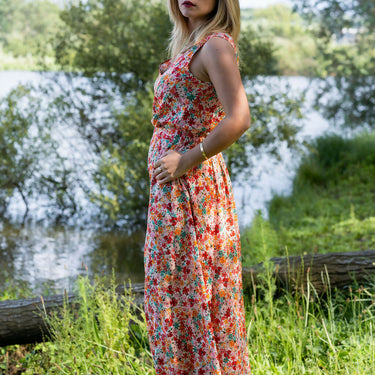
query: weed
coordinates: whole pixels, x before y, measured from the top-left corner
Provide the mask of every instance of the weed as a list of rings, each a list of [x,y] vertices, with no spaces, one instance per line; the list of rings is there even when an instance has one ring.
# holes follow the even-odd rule
[[[46,374],[107,374],[154,374],[151,356],[148,345],[147,333],[143,309],[133,303],[133,299],[128,289],[124,289],[126,294],[119,296],[116,291],[114,277],[108,289],[103,281],[98,279],[91,283],[87,277],[80,277],[77,282],[76,292],[78,297],[74,308],[66,303],[62,310],[51,316],[45,316],[54,341],[41,343],[35,347],[35,353],[29,362],[28,369],[25,374],[41,373]]]

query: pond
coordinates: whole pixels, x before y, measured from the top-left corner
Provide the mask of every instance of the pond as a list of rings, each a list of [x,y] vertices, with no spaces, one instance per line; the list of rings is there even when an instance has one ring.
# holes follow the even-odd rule
[[[71,226],[56,226],[48,225],[42,220],[36,220],[20,224],[4,220],[0,224],[1,239],[0,248],[0,291],[12,285],[30,287],[36,293],[45,293],[51,290],[71,290],[78,274],[88,273],[90,277],[102,274],[111,274],[113,269],[119,282],[142,282],[144,278],[143,259],[143,251],[144,233],[140,232],[129,235],[122,232],[106,231],[84,222]],[[266,204],[274,194],[288,194],[291,190],[291,184],[298,161],[286,148],[283,152],[283,161],[276,163],[266,154],[256,155],[251,178],[241,183],[244,179],[239,178],[233,185],[239,221],[241,228],[249,224],[257,210],[262,210],[267,217]],[[0,72],[0,97],[4,96],[18,84],[23,84],[29,82],[38,83],[42,80],[40,74],[32,72],[9,72]],[[318,113],[311,110],[307,105],[305,109],[306,115],[300,136],[306,138],[314,137],[323,133],[329,125]],[[287,77],[282,79],[284,84],[290,84],[293,90],[301,90],[309,86],[309,79],[302,77]],[[22,211],[22,204],[14,204],[15,217]],[[311,102],[313,88],[308,91],[307,103]]]

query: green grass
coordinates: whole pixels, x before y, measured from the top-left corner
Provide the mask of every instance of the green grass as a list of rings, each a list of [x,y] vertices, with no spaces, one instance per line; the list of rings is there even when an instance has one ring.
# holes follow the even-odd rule
[[[102,279],[91,283],[87,277],[80,277],[77,282],[77,291],[78,299],[76,303],[77,309],[73,310],[67,305],[53,317],[45,316],[51,330],[53,341],[40,344],[35,346],[32,353],[27,359],[25,374],[101,374],[154,374],[147,338],[147,334],[143,310],[136,306],[133,301],[132,297],[129,292],[119,298],[116,292],[116,286],[113,279],[108,288]]]
[[[301,254],[309,252],[350,251],[374,247],[375,219],[374,207],[375,191],[375,136],[370,134],[351,140],[344,140],[333,136],[319,139],[312,146],[312,153],[303,160],[294,183],[293,194],[289,197],[275,197],[270,205],[270,220],[265,220],[259,212],[252,224],[242,235],[243,266],[265,261],[264,283],[252,286],[252,295],[245,295],[246,321],[252,374],[294,374],[371,375],[375,366],[375,282],[349,289],[345,294],[340,291],[331,291],[323,297],[316,294],[312,285],[308,284],[306,291],[292,290],[275,296],[276,287],[270,271],[273,265],[267,260],[272,256],[286,255],[286,248],[293,254]],[[4,348],[0,349],[0,370],[9,367],[9,358],[17,359],[23,374],[79,374],[155,374],[149,349],[144,311],[136,308],[129,295],[118,298],[115,292],[114,277],[109,284],[103,279],[90,282],[85,276],[77,280],[78,311],[74,312],[67,306],[56,316],[46,316],[54,340],[33,346]]]
[[[353,288],[349,287],[347,291],[330,290],[323,296],[317,294],[312,284],[308,281],[306,290],[295,288],[295,290],[276,294],[276,284],[271,271],[274,265],[267,259],[264,263],[264,273],[260,284],[252,286],[252,296],[245,295],[247,332],[252,374],[290,374],[297,375],[301,374],[350,375],[372,374],[375,367],[375,278],[364,288],[361,284]],[[266,225],[264,219],[258,218],[258,247],[262,255],[269,254],[274,250],[268,248],[267,236],[271,235],[271,241],[275,233]]]
[[[337,292],[324,298],[317,296],[311,286],[305,294],[297,293],[287,293],[278,299],[274,298],[275,287],[273,278],[268,278],[263,286],[254,286],[254,295],[246,298],[246,316],[248,341],[252,374],[370,374],[375,365],[375,338],[374,334],[375,296],[375,287],[364,289],[360,287],[346,296]],[[85,277],[81,277],[77,283],[79,309],[74,313],[66,305],[58,317],[47,317],[55,341],[37,344],[19,361],[25,374],[154,374],[148,343],[143,309],[136,311],[129,294],[117,299],[114,282],[108,288],[99,280],[92,283]],[[133,324],[131,331],[128,325],[132,322]]]
[[[361,289],[347,297],[337,292],[333,295],[323,299],[315,295],[311,285],[305,295],[299,294],[292,295],[287,293],[279,299],[258,300],[254,294],[253,304],[247,304],[248,335],[250,354],[250,360],[254,374],[371,374],[375,366],[375,340],[374,329],[375,299],[374,288],[368,289]]]
[[[253,295],[245,297],[247,332],[252,374],[370,374],[375,365],[375,283],[365,289],[361,286],[345,295],[340,292],[329,294],[323,298],[315,294],[314,288],[310,285],[304,295],[300,291],[287,292],[276,299],[274,294],[276,289],[274,279],[265,271],[263,285],[253,285]],[[53,341],[26,347],[15,346],[10,350],[3,347],[0,352],[0,371],[7,369],[6,353],[19,363],[13,363],[13,371],[18,365],[19,373],[34,375],[67,374],[155,374],[149,349],[144,312],[135,306],[129,293],[119,298],[115,292],[116,286],[113,280],[109,285],[102,280],[91,281],[86,277],[80,277],[77,282],[76,292],[78,296],[75,312],[67,306],[53,316],[45,316],[51,328]],[[263,233],[262,239],[265,252],[267,250],[267,243]]]
[[[264,220],[259,213],[249,228],[245,230],[242,236],[244,263],[248,266],[264,260],[271,256],[283,256],[287,246],[291,255],[299,255],[317,252],[321,253],[355,251],[369,249],[375,249],[375,132],[358,136],[353,139],[346,139],[336,136],[327,136],[317,139],[311,146],[311,153],[304,158],[297,172],[293,187],[293,192],[291,196],[274,196],[269,205],[269,220]],[[268,253],[264,253],[259,245],[258,234],[261,230],[265,231],[268,244]]]
[[[311,146],[311,151],[302,162],[296,176],[292,195],[288,197],[277,196],[272,199],[269,208],[269,220],[265,220],[261,213],[257,214],[252,223],[242,234],[242,251],[244,267],[265,261],[266,271],[265,282],[256,288],[251,300],[246,301],[250,358],[254,374],[373,374],[375,366],[375,338],[374,334],[375,290],[374,283],[366,289],[360,286],[346,294],[336,290],[324,298],[317,296],[311,284],[305,294],[295,291],[274,299],[275,286],[266,270],[271,268],[268,258],[288,255],[286,249],[292,254],[319,253],[375,249],[375,133],[361,135],[353,139],[346,139],[336,136],[327,136],[317,139]]]

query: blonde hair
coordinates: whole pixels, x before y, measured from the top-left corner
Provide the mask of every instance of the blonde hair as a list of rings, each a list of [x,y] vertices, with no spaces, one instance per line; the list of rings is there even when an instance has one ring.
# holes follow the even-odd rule
[[[187,49],[207,36],[215,32],[224,32],[231,35],[235,43],[237,43],[240,30],[240,11],[239,0],[217,0],[216,8],[205,24],[199,27],[190,35],[188,29],[187,20],[180,11],[177,0],[168,0],[168,8],[170,16],[174,26],[171,35],[169,46],[169,54],[173,57],[185,49]]]

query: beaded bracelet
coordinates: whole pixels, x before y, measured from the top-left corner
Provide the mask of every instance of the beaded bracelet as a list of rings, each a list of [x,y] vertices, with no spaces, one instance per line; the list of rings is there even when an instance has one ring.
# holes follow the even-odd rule
[[[202,154],[206,161],[207,159],[208,161],[208,158],[204,150],[203,145],[203,140],[200,144],[200,150]]]

